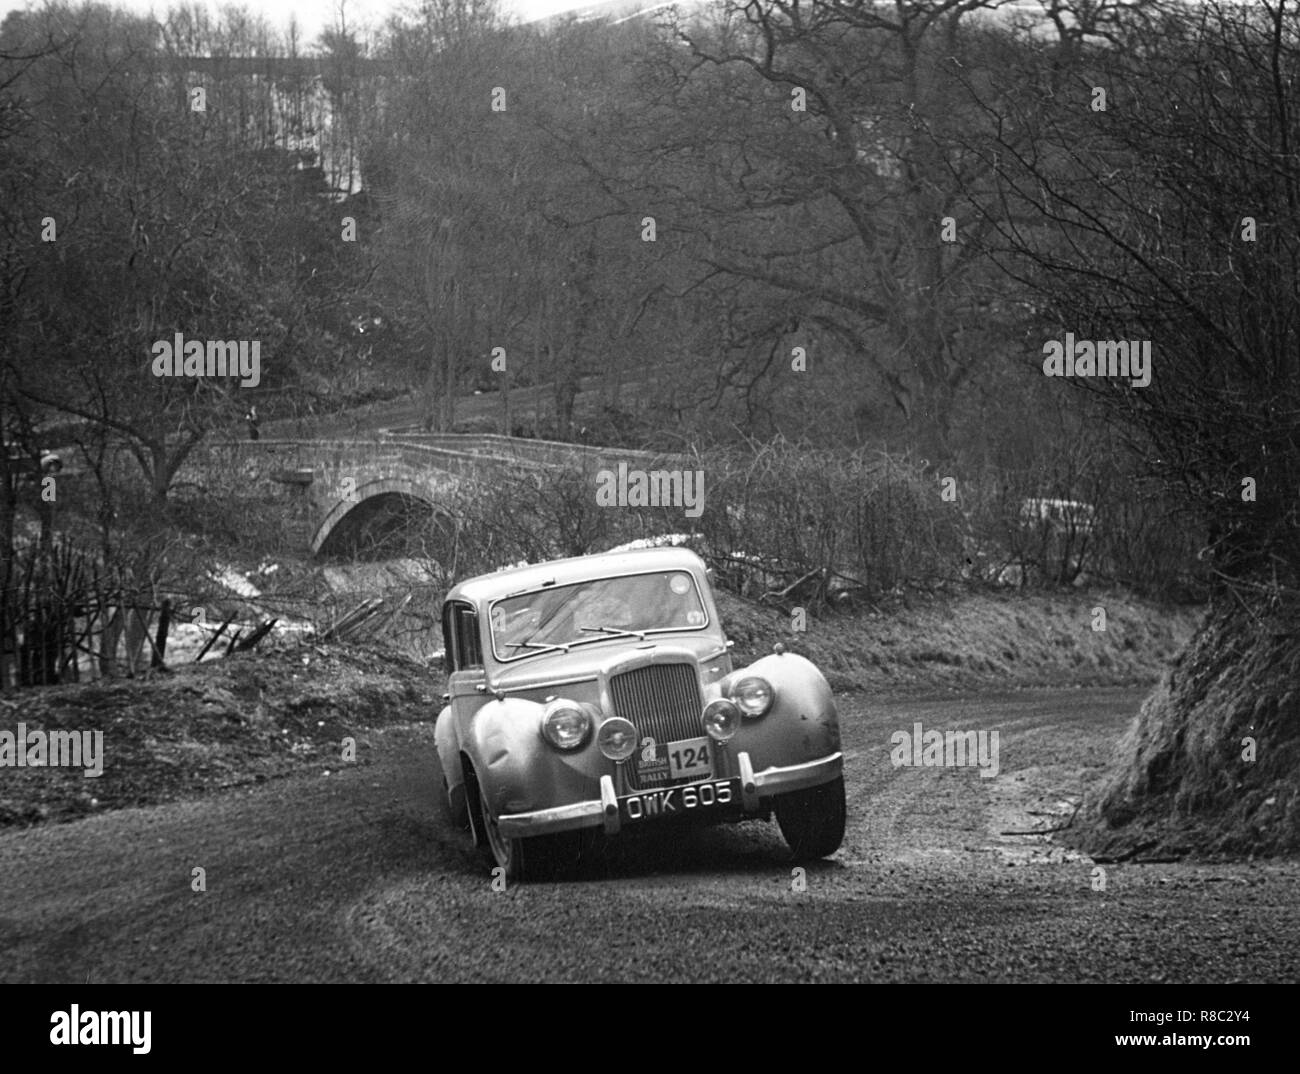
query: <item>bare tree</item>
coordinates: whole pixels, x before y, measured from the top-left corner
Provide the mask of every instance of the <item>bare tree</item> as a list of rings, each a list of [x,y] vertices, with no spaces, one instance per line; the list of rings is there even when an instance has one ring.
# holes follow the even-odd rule
[[[1206,623],[1126,737],[1124,753],[1089,811],[1094,848],[1118,839],[1168,847],[1264,852],[1300,847],[1295,821],[1270,812],[1274,803],[1295,798],[1294,749],[1300,733],[1300,499],[1300,166],[1294,149],[1300,137],[1300,8],[1283,0],[1247,6],[1210,1],[1195,7],[1155,0],[1098,33],[1074,38],[1076,74],[1060,78],[1051,49],[1024,53],[1024,65],[1004,71],[1006,83],[1022,87],[1018,98],[1002,92],[986,112],[996,137],[979,152],[998,175],[995,191],[974,201],[990,225],[985,250],[1034,295],[1041,316],[1044,363],[1067,338],[1150,345],[1149,376],[1081,367],[1070,383],[1097,396],[1125,429],[1142,465],[1181,504],[1183,525],[1203,534],[1218,584]]]
[[[948,452],[955,396],[986,363],[991,350],[979,334],[1000,313],[973,241],[984,224],[961,207],[958,195],[988,172],[985,162],[965,152],[956,137],[973,112],[960,90],[959,72],[979,70],[999,58],[977,16],[999,8],[998,0],[931,0],[914,3],[762,0],[728,5],[722,21],[709,32],[688,25],[679,31],[694,57],[679,96],[710,107],[715,121],[674,155],[695,154],[712,174],[702,175],[688,227],[702,235],[709,249],[700,255],[706,269],[755,286],[750,303],[767,311],[730,328],[733,341],[767,356],[797,333],[845,356],[845,367],[865,392],[885,390],[931,456]]]

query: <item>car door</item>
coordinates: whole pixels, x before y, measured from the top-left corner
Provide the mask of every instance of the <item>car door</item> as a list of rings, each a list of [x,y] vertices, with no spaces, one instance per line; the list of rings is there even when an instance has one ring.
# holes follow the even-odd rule
[[[473,606],[467,602],[453,601],[445,604],[442,613],[444,652],[444,667],[447,672],[447,704],[435,727],[435,741],[453,821],[462,828],[469,823],[462,765],[460,761],[461,745],[467,724],[487,697],[482,689],[485,682],[481,645],[477,631],[477,618]]]
[[[448,692],[455,720],[460,727],[485,701],[485,674],[477,611],[472,604],[462,601],[451,601],[444,607],[443,627],[448,663]]]

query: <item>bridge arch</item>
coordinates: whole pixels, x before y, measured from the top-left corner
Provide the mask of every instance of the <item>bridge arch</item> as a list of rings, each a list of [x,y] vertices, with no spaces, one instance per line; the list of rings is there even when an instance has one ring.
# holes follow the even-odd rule
[[[343,481],[353,480],[358,482],[348,495],[335,499],[327,508],[311,539],[310,546],[313,555],[347,554],[354,555],[363,547],[380,545],[388,537],[423,521],[434,523],[445,535],[449,526],[454,526],[454,517],[445,504],[446,496],[456,488],[457,482],[453,478],[421,480],[392,476],[365,481],[343,475]]]
[[[454,539],[459,522],[450,507],[454,493],[469,486],[496,487],[503,481],[569,470],[588,471],[638,461],[648,469],[666,465],[686,465],[686,458],[634,451],[492,435],[387,433],[369,438],[312,438],[302,429],[300,437],[263,437],[256,440],[213,440],[187,460],[182,474],[202,487],[215,467],[224,478],[234,473],[250,484],[262,485],[284,509],[296,545],[308,547],[312,555],[347,555],[347,544],[362,558],[371,558],[366,526],[383,535],[390,518],[394,545],[402,517],[409,521],[412,511],[423,512],[442,533],[433,536]]]

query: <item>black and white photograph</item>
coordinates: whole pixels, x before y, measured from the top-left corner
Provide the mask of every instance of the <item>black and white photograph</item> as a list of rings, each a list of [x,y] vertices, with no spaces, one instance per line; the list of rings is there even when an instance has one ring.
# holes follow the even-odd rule
[[[24,1031],[48,1054],[164,1056],[181,1031],[149,997],[202,1008],[165,985],[604,984],[1066,985],[1116,1009],[1091,1025],[1082,1053],[1249,1050],[1266,1036],[1252,986],[1300,981],[1300,0],[2,0],[0,31],[0,985],[57,986]]]

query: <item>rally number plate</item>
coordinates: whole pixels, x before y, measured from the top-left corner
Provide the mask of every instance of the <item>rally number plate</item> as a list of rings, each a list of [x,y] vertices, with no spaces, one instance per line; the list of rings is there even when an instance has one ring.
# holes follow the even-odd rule
[[[670,780],[689,779],[695,781],[713,778],[714,772],[711,745],[711,740],[706,737],[682,740],[669,743],[667,749],[669,769]]]
[[[711,739],[704,737],[678,740],[666,743],[656,743],[653,738],[646,737],[643,742],[636,764],[641,786],[678,781],[699,781],[712,779],[715,774]]]

